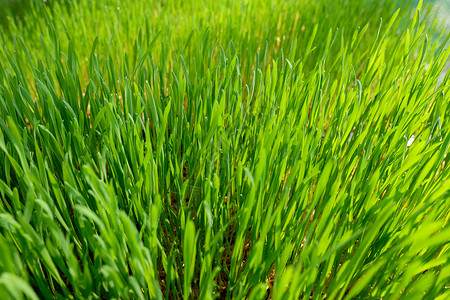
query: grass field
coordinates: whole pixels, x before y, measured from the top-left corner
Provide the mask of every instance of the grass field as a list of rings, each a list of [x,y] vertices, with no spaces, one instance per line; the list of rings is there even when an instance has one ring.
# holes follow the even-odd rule
[[[338,0],[148,1],[34,1],[0,0],[0,221],[0,299],[450,299],[450,155],[450,72],[448,68],[450,30],[433,16],[430,4],[409,5],[411,1]]]

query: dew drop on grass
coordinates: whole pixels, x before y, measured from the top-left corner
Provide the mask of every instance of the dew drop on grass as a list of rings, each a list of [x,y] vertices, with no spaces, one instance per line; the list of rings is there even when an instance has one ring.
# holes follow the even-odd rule
[[[415,139],[415,135],[413,134],[410,139],[409,139],[407,143],[407,147],[410,147],[414,141]]]

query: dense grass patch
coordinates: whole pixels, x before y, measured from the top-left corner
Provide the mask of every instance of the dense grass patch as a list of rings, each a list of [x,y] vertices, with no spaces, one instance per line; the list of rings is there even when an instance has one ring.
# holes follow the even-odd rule
[[[0,143],[0,299],[42,298],[189,299],[284,299],[419,298],[450,299],[450,178],[448,153],[450,142],[450,72],[444,73],[448,58],[450,33],[429,16],[429,7],[410,8],[407,1],[281,1],[267,0],[227,1],[61,1],[48,4],[35,0],[17,15],[9,0],[0,0],[0,14],[6,16],[0,28]]]

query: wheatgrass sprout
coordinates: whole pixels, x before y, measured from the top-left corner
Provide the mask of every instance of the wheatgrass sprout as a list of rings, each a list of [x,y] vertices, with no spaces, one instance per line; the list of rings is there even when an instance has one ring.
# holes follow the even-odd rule
[[[449,30],[432,17],[432,5],[420,3],[414,8],[409,1],[336,0],[298,1],[255,0],[227,1],[30,1],[25,8],[18,8],[16,0],[0,0],[0,103],[0,299],[202,299],[450,299],[450,182],[449,161],[450,129]]]

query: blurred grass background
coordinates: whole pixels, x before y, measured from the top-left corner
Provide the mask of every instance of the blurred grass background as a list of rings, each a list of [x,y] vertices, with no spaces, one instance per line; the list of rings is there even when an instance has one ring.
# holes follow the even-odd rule
[[[46,2],[47,5],[52,6],[57,0],[0,0],[0,7],[8,5],[8,6],[18,19],[20,19],[30,6],[32,1],[41,1]],[[433,12],[447,29],[450,30],[450,0],[424,0],[424,3],[434,4]],[[7,21],[7,18],[0,18],[0,24],[5,25]],[[416,7],[420,0],[409,1]],[[404,5],[405,1],[403,0],[398,0],[399,5]],[[71,2],[66,0],[65,1],[59,0],[59,2]]]
[[[438,0],[432,1],[434,0],[428,0],[428,2],[435,2],[435,5],[433,11],[440,20],[442,20],[444,27],[445,25],[449,31],[450,27],[450,0]]]

